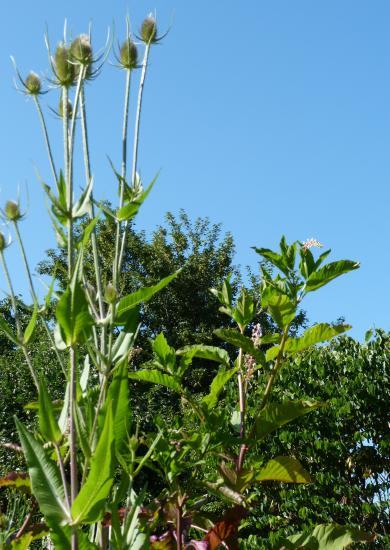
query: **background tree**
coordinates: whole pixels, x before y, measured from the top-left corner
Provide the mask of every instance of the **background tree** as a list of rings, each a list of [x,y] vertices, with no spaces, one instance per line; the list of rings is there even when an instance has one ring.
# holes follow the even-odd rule
[[[275,393],[275,399],[304,399],[310,396],[314,399],[327,402],[328,406],[298,420],[282,429],[266,441],[261,451],[276,454],[288,453],[299,457],[312,476],[314,483],[307,485],[280,487],[271,484],[259,491],[257,512],[248,523],[246,532],[256,532],[258,538],[251,548],[266,548],[270,528],[276,537],[331,520],[360,527],[369,532],[376,532],[385,537],[372,544],[373,548],[387,548],[390,543],[390,480],[388,474],[390,459],[389,405],[390,385],[390,364],[389,335],[377,330],[374,339],[363,345],[349,337],[343,337],[323,347],[310,349],[292,362],[282,371]],[[257,534],[263,532],[263,543]]]

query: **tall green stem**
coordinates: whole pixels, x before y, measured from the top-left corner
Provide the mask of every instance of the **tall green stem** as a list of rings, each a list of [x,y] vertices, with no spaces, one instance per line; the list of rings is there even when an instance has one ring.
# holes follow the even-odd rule
[[[92,176],[91,173],[88,134],[87,121],[86,117],[84,84],[82,84],[80,92],[80,106],[81,116],[82,138],[83,144],[84,162],[86,181],[86,186],[90,185]],[[105,311],[103,299],[102,276],[100,266],[97,242],[95,228],[91,235],[91,240],[93,255],[96,285],[98,297],[100,319],[104,319]],[[101,353],[104,354],[106,349],[106,330],[104,325],[101,332]],[[93,195],[91,192],[91,198],[90,217],[94,218],[95,214],[93,200]]]
[[[29,282],[30,292],[33,300],[34,306],[38,307],[38,299],[35,290],[27,257],[19,229],[18,223],[15,219],[14,224],[15,231],[17,238],[18,244],[20,249],[24,265],[27,276]],[[51,345],[55,352],[58,361],[66,377],[67,374],[64,363],[60,354],[55,344],[54,338],[52,333],[49,327],[46,319],[42,315],[42,320]]]
[[[45,120],[40,104],[39,100],[37,95],[33,95],[34,101],[37,109],[41,124],[44,136],[46,146],[53,177],[58,188],[58,179],[54,161],[46,124]]]
[[[14,311],[14,315],[17,333],[18,339],[33,380],[36,387],[39,392],[39,383],[37,375],[33,366],[26,347],[23,343],[23,335],[20,323],[17,307],[15,295],[11,279],[3,251],[1,251],[0,256],[3,269],[7,282],[9,289],[12,307]]]
[[[123,207],[124,201],[125,181],[127,169],[127,140],[128,128],[129,108],[129,104],[131,81],[131,69],[127,69],[126,74],[125,96],[123,117],[122,138],[122,156],[121,175],[122,179],[120,182],[120,195],[119,208]],[[113,267],[113,284],[116,289],[119,274],[118,271],[118,265],[120,249],[121,222],[117,221],[115,245],[115,251]]]
[[[131,184],[134,186],[136,179],[139,144],[139,136],[142,105],[144,87],[151,44],[150,42],[146,44],[143,62],[138,94],[137,108],[135,122],[133,146],[133,156],[132,169]],[[126,231],[128,223],[127,220],[124,225],[120,253],[118,263],[118,272],[120,274],[126,241]]]

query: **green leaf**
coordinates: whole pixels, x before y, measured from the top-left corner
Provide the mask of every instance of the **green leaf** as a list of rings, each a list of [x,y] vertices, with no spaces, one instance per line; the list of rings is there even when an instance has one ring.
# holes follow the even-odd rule
[[[5,476],[0,478],[0,487],[6,487],[20,491],[27,494],[31,494],[31,484],[29,475],[24,472],[15,471],[17,472],[10,472]]]
[[[286,275],[289,273],[289,268],[284,257],[269,249],[265,248],[259,248],[253,247],[256,252],[276,267]]]
[[[186,346],[175,352],[179,355],[184,355],[188,353],[192,353],[192,357],[195,357],[212,361],[222,364],[227,367],[231,366],[230,365],[230,361],[228,353],[224,350],[220,348],[213,346],[209,346],[201,344],[195,344],[197,345]]]
[[[329,282],[343,274],[347,273],[360,267],[360,264],[357,262],[346,260],[339,260],[341,261],[332,262],[324,266],[311,274],[307,280],[306,285],[306,291],[313,291],[329,283]]]
[[[219,396],[222,391],[227,383],[233,375],[237,372],[237,368],[228,369],[228,370],[222,367],[214,378],[211,384],[209,394],[202,398],[202,402],[207,408],[209,412],[217,405]]]
[[[11,327],[5,320],[1,315],[0,318],[0,328],[13,343],[19,346],[20,344],[16,335]]]
[[[128,313],[136,306],[141,303],[147,301],[166,286],[174,279],[177,277],[181,270],[179,270],[174,273],[166,277],[155,285],[148,287],[141,288],[133,293],[128,295],[121,299],[118,305],[116,324],[120,325],[125,324]]]
[[[11,548],[18,550],[27,550],[30,546],[31,542],[35,540],[39,540],[46,536],[50,533],[49,527],[44,523],[38,523],[30,526],[21,536],[16,538],[11,541]]]
[[[68,286],[58,302],[56,310],[56,317],[60,327],[63,340],[69,346],[79,343],[84,343],[90,335],[93,324],[93,320],[89,312],[88,306],[88,302],[81,284],[76,280],[73,285]]]
[[[34,496],[38,501],[40,510],[47,520],[59,524],[70,519],[67,509],[64,502],[64,491],[59,470],[57,466],[53,461],[49,459],[43,447],[23,425],[16,417],[15,419],[16,425],[28,467]]]
[[[88,243],[92,233],[94,230],[98,221],[100,215],[100,211],[88,224],[83,231],[82,236],[78,244],[79,247],[85,247]]]
[[[127,359],[124,359],[116,369],[111,383],[108,390],[106,401],[101,411],[99,419],[99,425],[103,427],[104,420],[110,403],[112,407],[114,431],[115,445],[116,451],[119,453],[129,431],[130,415],[129,403],[128,374]]]
[[[222,478],[220,482],[215,483],[211,482],[204,482],[204,484],[208,489],[212,493],[218,497],[222,497],[229,501],[241,506],[244,502],[244,498],[241,494],[224,484]]]
[[[253,318],[255,311],[255,306],[254,301],[251,295],[243,288],[235,306],[232,311],[232,316],[239,326],[243,328],[250,323]]]
[[[182,388],[180,384],[176,381],[174,377],[164,373],[156,369],[146,369],[133,372],[129,373],[128,376],[131,379],[139,381],[147,382],[164,386],[177,392],[182,394]]]
[[[228,342],[238,348],[242,348],[244,352],[250,355],[255,359],[257,363],[263,365],[265,362],[265,356],[263,352],[253,345],[253,341],[236,330],[232,329],[214,329],[214,334],[224,341]],[[260,338],[260,345],[262,342]]]
[[[286,401],[282,403],[268,403],[256,418],[255,422],[256,430],[256,437],[258,441],[263,439],[268,435],[273,432],[279,427],[286,424],[299,417],[319,408],[324,405],[322,402],[314,401],[296,400],[298,401]]]
[[[114,459],[115,455],[114,445],[115,441],[113,416],[112,411],[112,406],[109,404],[106,416],[104,426],[95,451],[91,460],[91,467],[86,481],[72,505],[72,510],[73,524],[86,523],[92,523],[97,521],[102,518],[106,504],[106,500],[110,492],[113,480],[115,463]]]
[[[309,474],[296,458],[279,456],[269,461],[265,467],[261,469],[259,473],[254,477],[255,481],[280,481],[286,483],[310,483],[311,479]]]
[[[175,352],[174,348],[170,347],[163,333],[160,333],[154,340],[152,345],[154,354],[156,355],[162,367],[163,367],[170,372],[173,372],[175,366],[176,360]]]
[[[37,304],[35,304],[31,319],[30,320],[25,330],[23,339],[23,343],[26,345],[28,344],[32,336],[36,326],[36,324],[38,313],[38,308]]]
[[[350,545],[359,542],[365,543],[374,541],[374,536],[357,529],[335,523],[330,524],[321,524],[316,526],[310,530],[291,536],[284,540],[278,542],[277,549],[282,543],[289,550],[304,548],[310,550],[342,550]]]
[[[132,197],[129,203],[125,205],[118,211],[117,216],[118,221],[130,220],[137,214],[140,207],[147,197],[152,189],[159,175],[158,173],[144,192],[142,192]]]
[[[341,334],[351,329],[350,325],[343,324],[339,325],[332,325],[325,323],[321,323],[311,327],[305,331],[301,337],[297,338],[291,338],[287,339],[284,350],[288,353],[291,354],[299,352],[315,344],[332,339],[332,338]]]
[[[39,391],[38,402],[39,406],[38,413],[40,431],[44,439],[51,442],[58,443],[62,439],[62,435],[55,417],[52,403],[44,378],[42,377],[39,383]]]
[[[280,292],[277,289],[267,285],[262,294],[262,306],[268,310],[272,318],[282,330],[292,322],[296,315],[296,305],[291,301],[287,295]]]

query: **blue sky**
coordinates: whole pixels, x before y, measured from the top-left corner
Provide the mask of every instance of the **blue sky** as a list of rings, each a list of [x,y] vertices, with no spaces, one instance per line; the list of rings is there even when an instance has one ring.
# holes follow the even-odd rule
[[[24,199],[26,184],[30,195],[27,219],[22,228],[33,266],[42,258],[46,249],[54,244],[34,166],[50,181],[50,174],[34,106],[13,89],[13,69],[8,56],[14,55],[23,74],[31,69],[47,75],[47,55],[42,37],[47,23],[52,44],[60,40],[65,16],[73,36],[86,30],[92,20],[95,49],[104,44],[108,26],[114,25],[118,39],[124,37],[124,18],[128,12],[136,30],[147,13],[156,9],[161,30],[173,25],[162,45],[153,48],[146,85],[139,170],[146,182],[161,168],[160,180],[139,217],[138,226],[151,232],[168,211],[186,210],[192,218],[205,215],[233,233],[237,247],[236,262],[242,265],[256,266],[256,256],[250,246],[276,247],[282,233],[291,241],[315,237],[333,250],[332,259],[348,258],[361,261],[361,269],[319,291],[306,305],[311,321],[333,321],[343,315],[354,327],[352,334],[360,339],[370,326],[389,328],[390,294],[388,284],[390,257],[387,249],[390,165],[390,3],[384,0],[329,0],[320,3],[309,0],[251,0],[239,2],[228,0],[161,0],[129,2],[29,2],[16,0],[4,6],[0,24],[0,104],[2,168],[0,175],[0,203],[16,196],[19,184]],[[93,169],[97,196],[114,198],[115,183],[107,165],[106,154],[118,164],[120,157],[120,131],[125,75],[108,63],[102,74],[88,90]],[[17,289],[26,289],[15,245],[8,251]],[[60,123],[48,113],[50,133],[60,156]],[[45,95],[43,103],[55,108],[58,102],[57,90]]]

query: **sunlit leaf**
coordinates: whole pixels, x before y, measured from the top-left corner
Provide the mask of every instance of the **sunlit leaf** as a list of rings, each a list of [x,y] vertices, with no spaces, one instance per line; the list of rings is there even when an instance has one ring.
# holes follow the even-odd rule
[[[286,483],[311,483],[311,477],[296,458],[279,456],[269,461],[264,468],[261,469],[259,473],[254,477],[255,481],[278,481]]]
[[[152,369],[147,369],[128,373],[128,377],[133,380],[147,382],[164,386],[177,392],[181,393],[182,391],[181,385],[176,381],[174,377],[164,373],[158,370]]]
[[[255,420],[256,432],[255,431],[257,440],[261,440],[281,426],[286,424],[299,417],[319,408],[325,404],[315,401],[296,400],[298,401],[287,401],[280,403],[268,403],[264,409],[260,413]]]
[[[323,267],[312,273],[307,280],[306,285],[306,291],[313,291],[327,284],[334,279],[342,275],[351,271],[359,268],[360,264],[357,262],[346,260],[339,260],[341,261],[332,262],[323,266]]]

